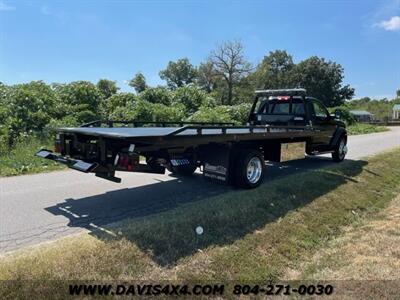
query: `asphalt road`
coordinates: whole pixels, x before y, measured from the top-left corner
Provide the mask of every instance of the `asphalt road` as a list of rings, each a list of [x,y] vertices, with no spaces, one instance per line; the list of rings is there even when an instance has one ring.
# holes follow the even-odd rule
[[[163,175],[132,173],[121,173],[116,176],[122,177],[122,183],[118,184],[97,178],[93,175],[68,170],[57,172],[4,178],[0,178],[0,254],[23,247],[54,239],[85,230],[93,230],[105,224],[121,220],[127,217],[141,217],[172,209],[185,203],[199,201],[210,196],[221,194],[233,188],[224,186],[202,180],[201,175],[197,174],[191,178],[176,178],[169,174]],[[348,144],[349,152],[346,158],[356,160],[395,147],[400,147],[400,127],[393,127],[390,132],[356,136],[350,136]],[[310,157],[303,160],[293,161],[280,164],[269,164],[265,184],[279,177],[308,169],[320,168],[332,164],[329,158],[323,157]]]

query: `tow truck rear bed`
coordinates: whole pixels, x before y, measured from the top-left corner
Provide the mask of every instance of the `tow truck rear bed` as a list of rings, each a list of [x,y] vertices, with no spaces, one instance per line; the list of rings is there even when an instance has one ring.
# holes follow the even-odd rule
[[[57,132],[68,135],[83,136],[97,138],[102,138],[126,141],[134,143],[145,144],[154,148],[174,146],[177,143],[187,142],[191,145],[198,145],[211,142],[219,142],[266,139],[283,139],[306,138],[311,137],[316,134],[315,130],[308,126],[272,126],[268,125],[262,126],[220,126],[210,125],[208,126],[194,126],[172,127],[143,127],[139,128],[115,127],[111,128],[95,127],[61,128]]]
[[[59,128],[57,135],[56,148],[60,155],[55,154],[51,151],[44,149],[38,152],[38,156],[56,161],[65,164],[73,169],[85,172],[94,172],[97,176],[115,181],[119,181],[114,175],[114,171],[126,171],[164,173],[164,168],[150,168],[140,163],[138,157],[140,155],[150,158],[155,157],[164,161],[159,163],[160,167],[169,164],[172,159],[177,165],[188,162],[193,163],[201,156],[207,156],[206,152],[214,152],[218,156],[223,156],[221,149],[240,144],[245,147],[261,141],[265,144],[276,141],[280,144],[287,142],[305,141],[317,133],[308,126],[221,126],[209,124],[205,126],[161,127],[93,127]],[[119,159],[122,153],[132,156],[136,156],[136,160],[132,161],[123,168],[119,168]]]

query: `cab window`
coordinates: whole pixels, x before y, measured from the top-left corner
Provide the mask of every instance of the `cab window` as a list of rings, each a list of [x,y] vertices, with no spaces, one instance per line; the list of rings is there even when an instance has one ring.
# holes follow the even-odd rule
[[[292,105],[292,114],[298,116],[305,116],[305,110],[304,103],[302,102],[293,102]]]
[[[289,114],[289,102],[277,102],[273,103],[269,103],[268,108],[267,114]]]
[[[301,116],[305,116],[305,110],[303,101],[300,99],[293,99],[291,104],[290,99],[284,100],[264,97],[260,99],[259,104],[256,110],[259,114],[278,115],[287,115],[291,114]]]
[[[323,104],[317,101],[313,101],[312,104],[314,112],[313,111],[314,117],[321,119],[327,119],[329,116],[329,114],[327,110],[323,105]]]

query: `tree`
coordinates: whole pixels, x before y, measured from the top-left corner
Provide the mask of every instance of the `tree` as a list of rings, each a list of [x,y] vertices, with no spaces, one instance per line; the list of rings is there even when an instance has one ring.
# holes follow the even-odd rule
[[[114,112],[119,108],[126,109],[128,110],[134,107],[135,102],[137,101],[137,97],[135,94],[131,93],[119,93],[113,95],[102,102],[101,109],[103,116],[107,119],[115,119]]]
[[[169,88],[173,90],[175,89],[194,82],[197,75],[197,71],[195,67],[191,64],[187,58],[183,58],[176,61],[177,62],[170,61],[168,64],[166,69],[159,72],[160,78],[166,81]]]
[[[136,103],[133,113],[133,119],[140,121],[181,121],[184,119],[185,107],[181,104],[177,104],[173,106],[170,106],[159,103],[150,103],[146,101],[140,100]]]
[[[344,77],[344,70],[341,65],[331,61],[327,61],[323,58],[313,56],[297,64],[294,69],[294,82],[296,86],[306,88],[308,94],[320,99],[327,107],[340,106],[347,99],[351,99],[354,95],[354,89],[347,85],[342,85]]]
[[[58,118],[62,118],[68,115],[70,115],[75,118],[78,123],[83,123],[95,120],[100,117],[99,109],[99,105],[102,99],[102,94],[95,85],[87,81],[77,81],[66,84],[57,84],[53,86],[60,100],[58,104]]]
[[[106,79],[100,79],[97,83],[96,85],[98,89],[102,94],[104,98],[105,99],[106,99],[117,93],[119,89],[117,86],[115,81],[111,81]]]
[[[152,88],[148,88],[139,94],[140,99],[151,103],[158,103],[166,105],[170,105],[172,101],[172,95],[171,91],[164,87],[150,87]]]
[[[11,87],[1,87],[1,98],[0,121],[0,130],[3,136],[7,134],[7,139],[3,138],[3,142],[8,140],[8,145],[11,145],[13,140],[14,140],[23,133],[36,132],[40,131],[50,122],[51,118],[55,116],[56,110],[56,95],[49,85],[46,84],[42,81],[34,81],[24,84],[18,84]]]
[[[137,93],[140,93],[144,91],[147,87],[145,76],[140,72],[139,72],[135,74],[135,76],[128,82],[129,86],[133,87]]]
[[[4,152],[8,151],[8,147],[10,142],[9,129],[11,123],[10,120],[11,113],[10,110],[10,87],[9,87],[2,83],[0,83],[0,155]]]
[[[203,63],[202,62],[198,68],[197,84],[203,89],[207,92],[209,93],[214,89],[215,85],[215,78],[216,76],[214,68],[213,63],[209,61]]]
[[[347,125],[352,125],[356,123],[357,121],[354,116],[354,115],[351,114],[349,108],[345,106],[341,106],[334,108],[332,112],[335,115],[339,116],[340,119],[346,122]]]
[[[277,50],[269,52],[262,61],[257,67],[256,71],[252,75],[253,80],[257,88],[266,89],[274,89],[289,88],[293,87],[293,83],[292,72],[295,65],[292,56],[283,50]]]
[[[397,99],[398,98],[400,98],[400,90],[399,88],[396,92]]]
[[[188,114],[192,114],[198,110],[202,106],[212,107],[215,106],[215,100],[198,87],[196,86],[185,86],[181,87],[174,91],[173,96],[173,103],[183,104]]]
[[[233,94],[233,90],[243,76],[247,75],[252,69],[250,63],[245,60],[243,53],[243,48],[242,44],[238,41],[228,41],[219,46],[213,51],[211,53],[209,60],[213,64],[215,71],[216,75],[221,76],[224,80],[227,86],[227,104],[232,105]]]
[[[227,111],[226,106],[218,106],[213,108],[207,107],[202,107],[187,119],[188,121],[197,122],[233,122],[232,118],[231,117]]]

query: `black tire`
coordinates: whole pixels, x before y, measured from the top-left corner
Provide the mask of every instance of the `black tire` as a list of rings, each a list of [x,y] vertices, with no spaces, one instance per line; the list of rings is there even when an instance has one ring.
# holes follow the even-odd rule
[[[258,151],[249,149],[247,150],[241,150],[237,155],[236,164],[234,168],[233,181],[234,185],[238,187],[243,188],[249,189],[254,188],[258,186],[262,183],[264,177],[265,171],[265,163],[263,154]],[[253,171],[248,169],[251,168],[250,163],[253,167]]]
[[[343,161],[346,155],[347,151],[347,140],[345,136],[342,136],[338,141],[338,142],[335,146],[334,152],[332,152],[332,160],[335,162],[339,162]]]
[[[167,166],[167,170],[174,174],[185,176],[189,176],[193,174],[197,168],[197,166],[193,164],[190,164],[178,166],[173,166],[169,163]]]
[[[146,164],[156,173],[160,172],[164,172],[165,171],[165,167],[159,164],[156,159],[152,157],[148,157],[147,159],[146,157]]]
[[[315,156],[316,155],[312,152],[314,151],[312,147],[306,143],[305,151],[307,155],[311,156]]]

